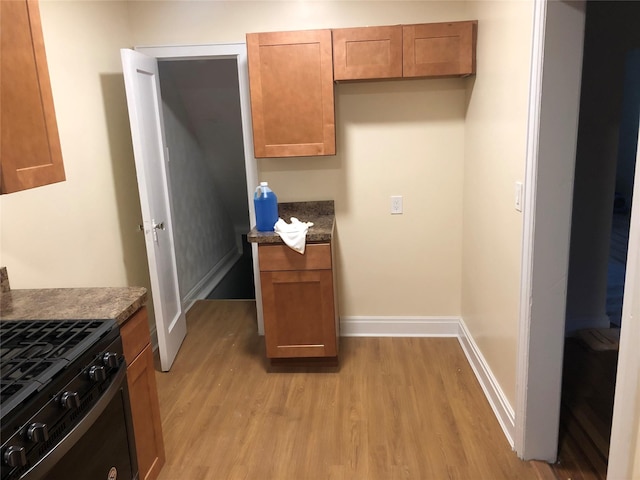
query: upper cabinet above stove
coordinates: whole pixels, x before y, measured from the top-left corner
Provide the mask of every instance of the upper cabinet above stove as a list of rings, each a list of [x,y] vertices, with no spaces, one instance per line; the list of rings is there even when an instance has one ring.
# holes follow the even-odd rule
[[[335,126],[331,30],[300,31],[246,34],[247,43],[254,145],[255,156],[259,158],[268,157],[292,157],[335,155]]]
[[[46,58],[38,4],[37,0],[15,0],[11,1],[0,1],[0,81],[0,122],[1,126],[0,151],[2,177],[0,182],[2,194],[24,190],[65,180],[65,175]]]

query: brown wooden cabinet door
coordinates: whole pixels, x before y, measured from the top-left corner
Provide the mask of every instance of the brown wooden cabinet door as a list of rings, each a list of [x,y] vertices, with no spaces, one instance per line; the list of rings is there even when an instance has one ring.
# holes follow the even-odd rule
[[[310,31],[262,33],[246,34],[247,42],[255,157],[277,157],[335,155],[335,126],[331,30],[312,30]]]
[[[403,77],[458,76],[474,74],[476,69],[475,54],[477,31],[477,21],[466,21],[462,22],[436,23],[431,24],[403,25]]]
[[[0,1],[0,131],[1,193],[10,193],[66,180],[65,176],[47,64],[38,5],[36,0]]]
[[[402,78],[402,25],[390,26],[368,27],[337,29],[333,29],[334,75],[335,80]]]
[[[267,358],[318,357],[333,357],[337,356],[333,279],[331,270],[305,270],[303,271],[275,271],[261,272],[262,294]]]
[[[129,366],[127,372],[128,387],[130,397],[140,479],[150,480],[157,478],[165,461],[164,449],[161,426],[153,357],[151,346],[147,345],[142,352]]]
[[[157,478],[165,461],[165,456],[155,374],[155,370],[148,323],[148,313],[146,307],[142,307],[125,322],[120,329],[121,333],[125,359],[128,365],[127,377],[136,445],[138,465],[141,480],[153,480]]]

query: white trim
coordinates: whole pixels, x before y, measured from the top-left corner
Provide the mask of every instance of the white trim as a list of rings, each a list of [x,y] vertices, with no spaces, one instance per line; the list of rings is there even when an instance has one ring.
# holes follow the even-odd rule
[[[514,448],[515,419],[515,414],[512,407],[491,370],[488,364],[467,328],[466,324],[460,319],[458,340],[495,415],[511,447]]]
[[[527,391],[529,380],[529,358],[533,262],[537,181],[538,155],[544,52],[546,13],[546,0],[535,0],[534,5],[532,52],[530,81],[525,183],[524,191],[525,195],[523,214],[523,230],[521,268],[518,353],[516,379],[516,411],[513,446],[520,456],[524,455],[527,412]]]
[[[557,455],[561,396],[572,200],[577,136],[586,2],[581,0],[568,3],[543,0],[534,0],[534,21],[528,120],[526,170],[526,200],[523,230],[519,324],[516,382],[516,415],[515,448],[519,458],[555,462]]]
[[[460,317],[430,317],[408,316],[377,316],[373,317],[363,316],[350,316],[340,318],[340,335],[358,337],[458,337]]]

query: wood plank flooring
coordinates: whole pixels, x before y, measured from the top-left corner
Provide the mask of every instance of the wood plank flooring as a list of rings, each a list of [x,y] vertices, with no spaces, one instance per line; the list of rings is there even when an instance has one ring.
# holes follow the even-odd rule
[[[253,480],[374,479],[536,479],[536,471],[529,462],[520,461],[510,447],[456,339],[450,338],[341,338],[340,367],[292,368],[268,367],[264,354],[264,339],[257,335],[255,301],[199,301],[187,315],[188,334],[171,371],[167,373],[156,372],[167,460],[159,480],[249,479]]]
[[[559,480],[604,480],[606,475],[613,409],[615,382],[617,366],[617,350],[599,351],[594,350],[576,338],[566,338],[565,345],[562,403],[561,413],[558,462],[551,466]]]

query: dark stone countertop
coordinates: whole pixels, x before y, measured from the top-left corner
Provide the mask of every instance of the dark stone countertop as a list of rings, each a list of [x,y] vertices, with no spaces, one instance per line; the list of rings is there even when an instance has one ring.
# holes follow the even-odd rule
[[[146,303],[147,297],[147,290],[142,287],[99,287],[97,288],[66,288],[44,289],[14,289],[0,294],[0,320],[40,320],[95,319],[115,319],[120,326],[134,313]]]
[[[308,231],[306,237],[306,243],[324,243],[332,241],[335,219],[334,200],[320,201],[279,203],[278,206],[279,217],[290,223],[290,217],[295,217],[302,222],[313,222],[314,224]],[[246,235],[249,242],[261,244],[284,244],[280,236],[274,232],[259,232],[255,227]]]

